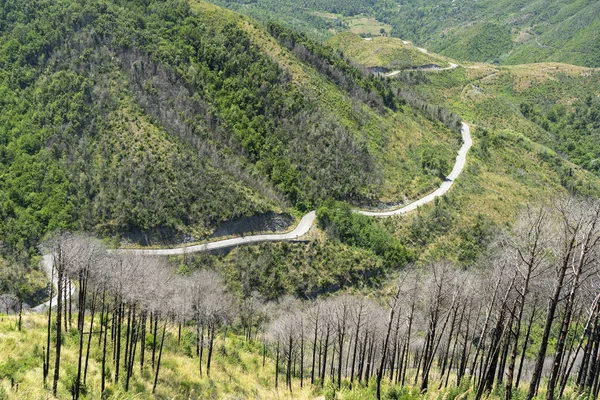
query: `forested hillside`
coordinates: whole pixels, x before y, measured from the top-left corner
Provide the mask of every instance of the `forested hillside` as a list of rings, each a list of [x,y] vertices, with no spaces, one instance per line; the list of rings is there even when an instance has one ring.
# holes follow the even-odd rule
[[[214,2],[263,19],[271,18],[281,20],[318,38],[325,39],[334,33],[352,29],[351,20],[358,14],[369,16],[392,28],[385,32],[444,55],[464,61],[480,61],[510,64],[551,61],[594,67],[600,66],[600,32],[600,3],[587,0],[499,1],[495,0],[469,1],[397,0],[355,1],[329,1],[319,0],[298,2],[292,1],[254,0],[214,0]]]
[[[204,238],[224,221],[271,211],[307,210],[327,198],[366,203],[401,199],[431,189],[444,173],[427,168],[406,148],[400,157],[396,151],[399,142],[414,143],[414,133],[441,150],[437,157],[450,161],[458,138],[435,118],[412,112],[404,99],[382,81],[351,66],[338,53],[276,25],[263,28],[238,15],[204,4],[179,1],[127,2],[14,2],[4,2],[0,9],[0,94],[0,164],[2,171],[0,182],[0,243],[11,252],[32,251],[44,233],[58,229],[83,229],[107,236],[136,234],[149,235],[157,240],[186,241]],[[455,129],[456,120],[447,119],[448,125]]]
[[[600,183],[597,172],[598,140],[596,108],[600,82],[598,69],[555,63],[529,64],[514,66],[498,66],[480,63],[465,63],[453,69],[442,71],[401,71],[388,78],[390,84],[403,92],[403,97],[426,99],[426,103],[447,107],[477,127],[474,131],[474,144],[466,170],[457,183],[458,187],[434,205],[424,206],[417,215],[384,223],[409,248],[414,249],[418,259],[445,257],[471,265],[485,246],[490,234],[502,224],[510,223],[517,217],[516,210],[532,199],[540,200],[555,196],[557,192],[570,192],[582,196],[598,196]],[[374,38],[369,41],[357,40],[355,35],[342,33],[329,40],[329,44],[343,51],[355,64],[373,68],[382,67],[388,71],[393,65],[400,70],[414,59],[413,45],[391,38]],[[420,54],[430,60],[446,60],[435,53]]]

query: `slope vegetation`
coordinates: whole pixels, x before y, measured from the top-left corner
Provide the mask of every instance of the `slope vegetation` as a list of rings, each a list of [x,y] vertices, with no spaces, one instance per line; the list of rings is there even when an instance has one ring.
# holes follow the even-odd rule
[[[598,116],[599,71],[595,69],[555,63],[500,66],[486,64],[465,64],[455,69],[433,73],[426,71],[411,71],[399,73],[388,79],[401,90],[427,100],[429,104],[444,105],[474,125],[473,134],[474,145],[465,171],[457,183],[457,188],[434,204],[424,207],[411,218],[380,223],[394,230],[405,245],[417,252],[421,258],[449,257],[464,263],[474,262],[481,250],[485,247],[492,232],[502,225],[513,222],[522,206],[530,201],[541,201],[566,192],[582,195],[598,195],[600,180],[598,173]],[[367,53],[365,49],[352,54],[351,59],[358,63],[364,62]]]
[[[433,54],[426,53],[409,43],[396,38],[386,37],[375,37],[369,40],[365,40],[360,36],[347,32],[336,35],[328,40],[326,44],[342,51],[344,55],[360,65],[369,68],[381,67],[387,70],[412,69],[424,66],[430,66],[435,65],[442,68],[449,66],[448,61],[443,57]]]
[[[433,118],[412,109],[396,92],[375,77],[364,74],[330,49],[276,25],[262,27],[241,16],[202,2],[171,1],[144,4],[94,1],[88,3],[37,1],[34,8],[29,2],[9,1],[0,6],[0,73],[0,129],[7,133],[0,138],[0,240],[9,251],[31,250],[46,232],[58,229],[77,229],[132,238],[144,237],[146,242],[170,240],[181,242],[207,237],[224,221],[265,213],[310,209],[328,197],[364,204],[398,201],[432,189],[448,171],[421,162],[423,148],[450,166],[460,137]]]

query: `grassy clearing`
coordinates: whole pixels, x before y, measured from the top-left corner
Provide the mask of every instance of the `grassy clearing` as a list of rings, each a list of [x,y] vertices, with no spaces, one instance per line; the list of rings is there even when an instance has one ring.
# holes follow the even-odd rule
[[[200,377],[197,357],[192,357],[194,339],[192,333],[184,330],[181,340],[182,345],[177,345],[177,328],[172,326],[168,328],[156,396],[151,395],[154,376],[147,353],[147,362],[141,371],[136,363],[129,393],[124,392],[122,384],[113,382],[114,371],[111,348],[107,357],[109,376],[107,383],[109,398],[120,399],[147,398],[174,398],[178,396],[195,399],[224,398],[270,399],[275,397],[290,398],[285,391],[274,389],[275,370],[273,360],[268,356],[263,368],[260,343],[246,342],[241,338],[232,334],[221,335],[215,344],[214,358],[211,367],[211,377]],[[42,380],[42,352],[45,345],[46,316],[40,315],[26,315],[23,319],[23,331],[17,331],[15,316],[0,315],[0,384],[10,399],[31,399],[52,398],[50,390],[44,388]],[[77,334],[74,328],[66,336],[62,355],[58,398],[71,398],[67,383],[76,376],[77,360]],[[96,399],[100,397],[101,350],[93,339],[87,378],[87,395],[82,398]],[[293,383],[293,398],[302,399],[314,398],[309,388],[301,389],[298,380]]]
[[[342,51],[346,57],[361,65],[369,68],[380,67],[392,70],[414,68],[425,65],[435,64],[443,68],[449,66],[448,60],[444,57],[434,54],[424,53],[420,51],[411,43],[406,43],[400,39],[388,37],[374,37],[371,41],[366,41],[360,36],[350,33],[341,33],[328,40],[327,44]]]
[[[382,34],[381,29],[384,29],[384,33],[387,34],[391,33],[392,29],[392,26],[381,22],[374,18],[370,17],[358,17],[354,18],[347,18],[345,21],[351,32],[360,35],[374,36],[378,36]]]
[[[150,353],[142,370],[136,363],[129,391],[125,393],[122,383],[115,383],[108,379],[107,398],[112,399],[282,399],[325,399],[354,400],[375,398],[375,381],[374,377],[367,383],[355,383],[351,389],[348,381],[343,381],[340,389],[327,378],[322,388],[317,381],[314,386],[310,386],[310,371],[307,365],[303,387],[300,386],[299,371],[293,376],[291,392],[285,386],[285,367],[280,364],[279,389],[275,389],[275,362],[271,354],[267,355],[263,366],[261,343],[246,340],[229,332],[225,337],[222,332],[216,340],[210,379],[205,374],[200,378],[197,357],[193,356],[193,334],[187,329],[183,330],[179,346],[176,326],[170,326],[167,333],[156,394],[151,394],[154,375],[150,363]],[[4,399],[52,399],[51,391],[45,388],[42,381],[41,355],[45,340],[45,315],[25,315],[22,332],[17,331],[15,317],[0,314],[0,395]],[[411,384],[414,380],[415,368],[407,368],[406,386],[402,387],[390,384],[387,378],[382,381],[383,399],[442,399],[449,398],[474,399],[475,391],[471,382],[465,378],[458,387],[454,373],[448,375],[448,387],[439,384],[447,379],[436,374],[431,376],[430,389],[426,394],[419,394],[419,389]],[[71,398],[67,383],[76,375],[77,333],[73,330],[66,336],[63,351],[58,399]],[[98,390],[100,383],[101,354],[93,339],[87,378],[86,394],[82,395],[83,400],[101,398]],[[504,398],[503,388],[495,387],[487,398],[492,399]],[[107,360],[109,376],[114,375],[110,348]],[[515,398],[521,398],[526,388],[524,383],[515,394]],[[537,399],[545,398],[543,381]],[[567,388],[566,399],[573,395],[572,388]],[[151,343],[151,336],[146,342]]]

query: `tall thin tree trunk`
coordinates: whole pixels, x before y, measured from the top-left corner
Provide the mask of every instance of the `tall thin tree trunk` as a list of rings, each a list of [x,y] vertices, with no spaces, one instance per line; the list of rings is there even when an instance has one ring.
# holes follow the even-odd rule
[[[404,386],[406,378],[406,373],[408,366],[410,347],[411,333],[414,314],[415,304],[413,301],[411,304],[411,309],[408,321],[408,326],[404,353],[405,353],[406,360],[405,360],[402,374],[401,385]],[[417,373],[418,376],[418,370]]]
[[[56,338],[55,347],[56,347],[54,372],[52,392],[55,397],[57,396],[58,383],[60,372],[60,365],[62,334],[61,321],[62,317],[64,284],[63,267],[59,267],[57,272],[57,280],[58,284],[57,293],[57,302],[56,325]]]
[[[330,328],[328,324],[327,328],[325,341],[324,345],[323,360],[323,364],[321,374],[321,386],[323,386],[324,385],[325,375],[327,363],[326,364],[327,358],[328,348],[328,344],[330,332]]]
[[[108,314],[107,312],[106,321],[106,325],[107,325],[104,330],[104,337],[102,361],[101,370],[101,392],[102,396],[104,396],[105,390],[106,368],[106,354],[107,350],[108,328]],[[114,313],[113,316],[113,320],[112,324],[114,325]]]
[[[43,368],[43,375],[44,387],[46,387],[47,379],[49,372],[50,357],[51,335],[52,308],[53,290],[54,285],[53,283],[55,267],[54,269],[54,263],[52,263],[51,271],[50,288],[50,301],[48,309],[47,330],[46,356],[45,356]]]
[[[124,305],[121,303],[119,306],[118,321],[117,319],[118,325],[116,329],[116,344],[115,367],[115,378],[114,380],[116,384],[119,379],[120,356],[121,354],[121,332],[122,320],[124,313]]]
[[[155,358],[157,342],[158,338],[157,336],[158,332],[157,333],[158,327],[158,318],[157,313],[154,313],[154,322],[153,337],[152,356],[151,365],[153,370],[155,367]]]
[[[166,332],[167,319],[166,317],[163,326],[161,342],[157,361],[156,368],[155,376],[153,385],[152,394],[155,394],[156,389],[159,375],[160,366],[162,355],[162,354]]]
[[[143,369],[145,358],[145,346],[146,342],[145,341],[146,335],[147,313],[146,309],[142,312],[141,319],[141,324],[140,348],[140,372],[144,370]]]
[[[210,322],[210,332],[209,345],[207,363],[207,376],[210,377],[210,368],[213,350],[215,326],[214,322]]]
[[[201,324],[200,343],[199,363],[199,367],[200,377],[201,379],[203,374],[202,369],[202,364],[204,348],[204,327],[205,329],[204,323]]]
[[[362,302],[361,302],[357,320],[355,337],[353,353],[352,359],[352,363],[350,377],[350,388],[352,388],[354,379],[355,366],[357,353],[357,349],[359,340],[360,330],[360,326],[362,315],[362,306],[363,308]]]
[[[521,379],[524,362],[526,355],[526,351],[528,347],[529,341],[530,336],[536,309],[538,303],[538,299],[536,295],[534,302],[532,310],[532,314],[528,322],[528,325],[522,348],[521,357],[519,362],[519,366],[515,383],[513,388],[518,388]]]
[[[318,324],[318,310],[317,312],[317,316],[315,322],[315,323],[313,342],[312,358],[311,365],[311,385],[315,384],[314,383],[315,371],[315,360],[317,344]]]
[[[301,320],[301,334],[300,355],[300,385],[301,389],[303,387],[304,373],[304,345],[305,347],[304,340],[304,331],[303,320]]]
[[[84,366],[83,383],[86,384],[87,380],[87,373],[89,361],[89,356],[93,332],[94,323],[96,308],[97,292],[97,288],[94,292],[92,300],[91,319],[90,324],[89,335],[87,344],[85,361]],[[99,325],[102,326],[102,323]]]
[[[387,352],[388,351],[389,341],[393,323],[394,323],[396,302],[396,300],[390,309],[389,318],[387,326],[386,334],[383,345],[381,358],[379,366],[377,373],[376,384],[376,396],[378,400],[382,399],[381,398],[381,382],[383,375],[383,371],[385,364]],[[398,298],[400,291],[398,290],[395,300]]]
[[[87,292],[87,285],[86,280],[84,277],[85,272],[81,270],[80,277],[79,302],[78,325],[77,327],[78,331],[78,351],[77,374],[75,384],[75,400],[79,399],[81,383],[82,369],[82,359],[83,353],[84,333],[85,305],[85,300]],[[91,329],[90,334],[91,336]]]
[[[549,340],[552,326],[555,316],[556,310],[562,290],[567,269],[571,263],[572,254],[572,250],[575,246],[576,239],[576,235],[573,233],[570,243],[567,247],[567,253],[564,257],[562,264],[559,269],[554,291],[553,295],[549,298],[548,302],[545,325],[536,360],[526,399],[531,400],[536,395],[540,381]]]
[[[276,355],[275,374],[275,386],[276,390],[278,387],[279,367],[279,356],[280,352],[279,350],[280,346],[279,341],[279,337],[277,341]]]

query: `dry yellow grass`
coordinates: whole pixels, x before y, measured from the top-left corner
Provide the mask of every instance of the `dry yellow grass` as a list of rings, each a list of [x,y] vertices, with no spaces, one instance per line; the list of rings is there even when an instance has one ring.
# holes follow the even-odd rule
[[[216,342],[210,378],[199,375],[198,358],[185,355],[185,346],[177,346],[177,327],[171,326],[168,330],[157,389],[157,397],[168,399],[184,398],[197,399],[211,398],[228,399],[310,399],[315,397],[311,388],[300,388],[300,380],[294,380],[292,387],[292,396],[284,387],[285,376],[280,376],[280,390],[274,390],[275,373],[274,361],[268,357],[263,368],[258,344],[249,344],[237,336],[229,335],[224,340],[221,336]],[[11,399],[52,399],[51,391],[43,387],[41,354],[45,343],[46,316],[31,314],[23,316],[23,329],[20,333],[16,328],[16,316],[0,316],[0,372],[11,359],[20,367],[14,375],[14,387],[9,379],[0,379],[0,384]],[[115,399],[152,398],[153,372],[147,361],[142,372],[136,362],[129,392],[125,393],[120,384],[114,384],[111,380],[115,370],[111,363],[112,355],[109,348],[108,361],[111,377],[107,382],[109,391]],[[58,399],[71,398],[66,382],[75,377],[77,361],[77,332],[71,331],[67,336],[62,352]],[[82,398],[99,399],[101,351],[93,340],[88,375],[88,394]],[[50,376],[54,373],[51,367]],[[150,354],[146,353],[148,361]]]
[[[389,69],[399,69],[426,65],[435,64],[441,67],[448,67],[450,60],[442,56],[430,53],[424,53],[416,48],[412,43],[405,42],[397,38],[387,37],[374,37],[370,40],[365,40],[361,37],[352,33],[346,32],[338,35],[328,40],[327,44],[342,51],[348,57],[356,63],[366,67],[381,67]]]

